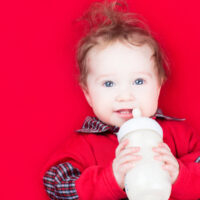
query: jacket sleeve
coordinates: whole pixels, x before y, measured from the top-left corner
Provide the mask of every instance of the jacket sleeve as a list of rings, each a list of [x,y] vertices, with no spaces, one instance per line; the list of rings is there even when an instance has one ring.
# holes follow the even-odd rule
[[[46,173],[43,179],[44,185],[47,193],[51,200],[73,200],[71,199],[91,200],[95,199],[96,200],[101,199],[114,200],[121,199],[126,197],[125,193],[117,184],[113,175],[111,166],[104,168],[96,166],[90,167],[84,170],[82,174],[80,172],[77,168],[75,168],[69,163],[63,163],[56,166],[51,167]]]
[[[94,154],[89,144],[84,139],[76,138],[75,142],[71,141],[70,144],[65,145],[65,149],[60,150],[61,154],[56,154],[55,160],[53,157],[52,159],[44,171],[43,182],[48,195],[51,200],[69,200],[73,199],[88,200],[117,200],[121,199],[126,198],[126,193],[121,189],[117,183],[113,174],[112,165],[112,161],[103,166],[97,164],[95,159]],[[68,149],[66,152],[66,148]]]
[[[182,149],[185,149],[185,152],[177,159],[179,163],[179,174],[177,179],[172,188],[172,197],[176,199],[185,200],[195,200],[200,199],[200,134],[195,131],[190,129],[185,131],[187,133],[182,132],[182,141],[183,145]]]
[[[81,175],[79,179],[77,179],[76,184],[76,188],[79,196],[81,200],[105,200],[103,199],[110,200],[119,200],[125,198],[126,198],[126,193],[121,189],[117,183],[113,174],[112,167],[112,163],[111,163],[106,167],[96,166],[92,166],[86,169]]]

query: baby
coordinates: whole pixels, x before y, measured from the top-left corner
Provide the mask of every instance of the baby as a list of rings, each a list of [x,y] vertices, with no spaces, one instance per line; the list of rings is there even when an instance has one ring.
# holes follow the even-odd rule
[[[71,199],[92,200],[113,200],[126,199],[127,197],[124,191],[124,179],[127,172],[142,158],[136,154],[140,151],[139,147],[127,147],[128,140],[124,140],[118,144],[116,134],[119,128],[124,122],[133,117],[131,112],[135,108],[140,108],[142,115],[146,117],[154,117],[161,126],[164,133],[164,142],[158,146],[153,148],[155,152],[155,159],[159,160],[163,162],[163,169],[167,171],[171,177],[172,189],[170,200],[195,200],[200,199],[200,135],[194,131],[182,121],[164,115],[158,111],[158,101],[161,87],[166,79],[166,69],[167,63],[164,55],[158,43],[153,37],[144,23],[133,13],[127,13],[125,4],[121,2],[115,1],[113,2],[95,3],[86,16],[91,25],[89,32],[82,39],[79,44],[77,52],[77,59],[80,70],[80,84],[88,103],[92,108],[96,117],[87,117],[81,129],[76,132],[53,157],[51,161],[47,164],[46,172],[43,179],[46,190],[51,200]]]

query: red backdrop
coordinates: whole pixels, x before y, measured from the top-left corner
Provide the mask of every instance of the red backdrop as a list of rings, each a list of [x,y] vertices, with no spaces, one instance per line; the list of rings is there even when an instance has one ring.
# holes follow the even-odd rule
[[[79,128],[85,116],[91,112],[77,84],[77,73],[74,56],[75,44],[80,30],[76,26],[75,20],[89,4],[92,0],[72,1],[40,0],[32,1],[20,0],[16,1],[2,1],[0,7],[0,26],[1,30],[0,45],[1,49],[0,58],[0,92],[1,96],[0,113],[1,117],[0,162],[0,200],[19,200],[48,200],[41,184],[40,174],[43,166],[54,151],[69,135],[75,129]],[[200,31],[199,12],[200,4],[199,0],[185,1],[178,1],[170,0],[166,1],[154,0],[130,0],[131,9],[143,15],[158,39],[167,52],[171,63],[172,72],[169,81],[162,90],[160,104],[161,108],[169,115],[187,118],[190,124],[200,131],[199,116],[200,108],[199,104],[200,100],[199,92],[200,88],[199,80],[200,66],[199,61]]]

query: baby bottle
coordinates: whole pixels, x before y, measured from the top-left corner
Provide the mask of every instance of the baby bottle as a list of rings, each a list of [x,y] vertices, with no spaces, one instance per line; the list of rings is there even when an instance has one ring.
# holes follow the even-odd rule
[[[162,162],[154,159],[155,154],[157,153],[152,150],[152,147],[158,146],[158,144],[162,142],[163,133],[162,129],[158,123],[154,120],[146,117],[142,117],[140,110],[137,108],[133,110],[133,114],[134,118],[127,121],[121,126],[119,132],[117,133],[118,141],[120,141],[126,138],[129,140],[128,146],[139,146],[140,150],[137,154],[143,156],[141,160],[137,161],[136,165],[126,174],[125,179],[125,190],[129,199],[130,200],[168,200],[171,192],[171,188],[170,177],[167,171],[162,168]]]

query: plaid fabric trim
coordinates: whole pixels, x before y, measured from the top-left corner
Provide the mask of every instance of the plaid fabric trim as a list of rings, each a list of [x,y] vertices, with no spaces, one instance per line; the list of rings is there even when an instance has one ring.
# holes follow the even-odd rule
[[[93,117],[87,116],[85,120],[83,125],[81,129],[77,130],[77,132],[86,133],[104,133],[108,131],[115,132],[116,132],[120,129],[118,127],[114,126],[110,126],[102,122],[95,117]]]
[[[86,133],[97,133],[95,134],[101,133],[105,133],[109,131],[112,132],[118,132],[119,128],[115,126],[110,126],[104,123],[95,117],[92,117],[88,116],[85,120],[83,125],[82,128],[77,130],[77,132]],[[162,109],[158,109],[154,116],[152,116],[153,119],[160,118],[162,118],[168,120],[182,121],[186,119],[181,119],[168,116],[164,115],[161,110]]]
[[[195,161],[196,163],[200,163],[200,155]]]
[[[183,121],[186,119],[182,118],[177,118],[165,115],[163,113],[161,109],[157,109],[157,110],[154,116],[156,118],[162,118],[168,120]]]
[[[79,199],[75,186],[75,180],[77,180],[80,176],[80,171],[72,166],[70,163],[63,163],[56,166],[54,166],[48,170],[43,178],[43,182],[47,193],[51,200],[74,200]]]

